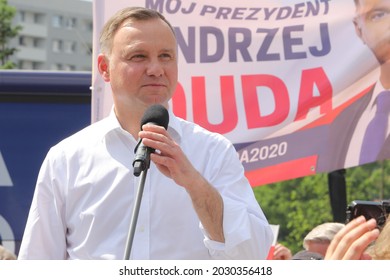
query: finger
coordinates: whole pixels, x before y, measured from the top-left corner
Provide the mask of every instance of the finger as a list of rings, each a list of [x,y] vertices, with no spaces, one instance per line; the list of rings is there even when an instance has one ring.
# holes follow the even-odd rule
[[[142,126],[142,130],[139,132],[146,131],[153,132],[165,135],[167,136],[168,134],[166,129],[162,126],[157,125],[148,123]]]
[[[350,260],[366,259],[367,256],[364,253],[367,248],[372,242],[376,240],[379,235],[379,231],[376,227],[374,229],[364,234],[359,238],[351,245],[343,258],[343,259]]]
[[[139,137],[141,138],[144,145],[156,149],[169,156],[172,156],[175,152],[175,148],[177,145],[174,140],[170,137],[169,133],[162,127],[154,125],[145,125],[146,131],[139,131]]]
[[[375,230],[376,226],[376,222],[374,218],[368,221],[363,220],[362,223],[360,219],[349,227],[349,231],[345,231],[341,234],[342,238],[337,237],[338,242],[337,246],[334,250],[331,257],[333,259],[360,259],[362,254],[369,244],[377,237],[376,234],[377,230]]]
[[[339,244],[346,234],[361,224],[365,222],[365,217],[361,216],[354,219],[350,222],[335,235],[328,248],[327,251],[325,258],[332,256],[333,256],[336,250],[339,246]]]

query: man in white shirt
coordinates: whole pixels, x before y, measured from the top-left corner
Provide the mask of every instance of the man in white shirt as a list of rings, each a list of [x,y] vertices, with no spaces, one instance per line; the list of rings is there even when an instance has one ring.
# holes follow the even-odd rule
[[[142,138],[146,146],[156,149],[156,153],[151,154],[151,164],[146,181],[130,258],[135,259],[266,259],[272,240],[272,232],[245,176],[243,168],[231,143],[221,135],[209,132],[196,125],[174,116],[168,104],[176,87],[178,74],[176,40],[172,27],[160,13],[143,8],[125,8],[108,20],[100,36],[101,53],[98,57],[97,66],[102,78],[111,85],[114,103],[114,108],[109,117],[86,128],[52,147],[42,165],[19,254],[19,259],[123,259],[129,226],[139,179],[133,175],[132,161],[138,138]],[[167,130],[160,126],[147,124],[140,129],[140,123],[145,111],[153,104],[161,104],[169,110],[169,125]]]

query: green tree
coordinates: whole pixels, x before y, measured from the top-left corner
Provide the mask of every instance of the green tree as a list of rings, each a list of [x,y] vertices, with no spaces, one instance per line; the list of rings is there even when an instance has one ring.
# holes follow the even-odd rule
[[[303,238],[312,228],[321,223],[334,221],[333,220],[329,197],[327,174],[319,174],[257,187],[256,186],[253,190],[257,200],[261,206],[270,223],[280,225],[278,241],[291,249],[294,254],[303,249],[302,244]],[[352,168],[346,169],[347,199],[348,204],[353,200],[381,200],[390,198],[390,177],[387,173],[390,167],[390,161],[383,161]]]
[[[9,6],[7,0],[0,0],[0,60],[1,64],[0,65],[0,69],[11,69],[16,67],[13,62],[9,61],[9,57],[14,54],[18,50],[15,48],[11,48],[8,44],[9,40],[17,36],[22,27],[20,26],[12,26],[12,21],[14,17],[16,12],[16,8]]]

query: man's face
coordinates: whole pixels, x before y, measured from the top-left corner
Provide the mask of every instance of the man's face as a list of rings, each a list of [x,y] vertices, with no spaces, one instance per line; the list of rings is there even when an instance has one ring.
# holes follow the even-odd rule
[[[373,52],[377,58],[380,64],[390,61],[390,0],[360,0],[357,9],[357,14],[354,22],[356,31],[358,35],[362,40]]]
[[[172,96],[177,84],[178,75],[177,62],[177,50],[175,37],[168,25],[163,21],[159,19],[153,19],[144,21],[124,22],[115,35],[113,41],[111,54],[106,57],[107,65],[107,76],[105,80],[110,82],[113,94],[116,110],[124,110],[145,108],[156,103],[166,105]]]

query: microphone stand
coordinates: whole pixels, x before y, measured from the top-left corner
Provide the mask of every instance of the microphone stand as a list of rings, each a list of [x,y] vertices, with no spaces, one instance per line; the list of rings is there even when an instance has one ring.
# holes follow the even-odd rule
[[[135,233],[136,226],[140,208],[143,193],[147,172],[147,167],[145,170],[141,171],[141,174],[137,193],[136,198],[133,209],[130,225],[127,241],[125,253],[124,258],[125,260],[129,260],[132,247],[132,245]]]

